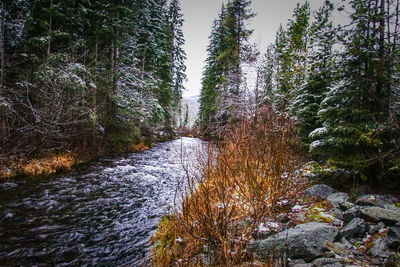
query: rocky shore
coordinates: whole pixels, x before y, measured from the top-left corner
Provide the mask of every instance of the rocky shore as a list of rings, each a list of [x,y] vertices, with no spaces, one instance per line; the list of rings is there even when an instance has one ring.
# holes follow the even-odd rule
[[[253,254],[254,258],[262,262],[274,262],[276,266],[310,267],[329,266],[333,267],[348,266],[400,266],[400,207],[399,200],[392,196],[388,195],[365,194],[351,195],[341,192],[337,192],[327,185],[319,184],[311,187],[304,191],[304,197],[295,203],[290,200],[281,199],[279,204],[284,211],[272,220],[260,224],[255,235],[255,240],[248,244],[247,251]]]

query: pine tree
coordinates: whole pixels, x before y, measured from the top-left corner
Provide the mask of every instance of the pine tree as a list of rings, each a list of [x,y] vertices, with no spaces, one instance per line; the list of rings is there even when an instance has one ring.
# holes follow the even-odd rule
[[[184,120],[182,125],[183,127],[187,127],[189,124],[189,107],[187,103],[185,106],[185,113]]]
[[[293,106],[298,120],[297,122],[300,128],[300,133],[303,140],[309,146],[309,135],[311,131],[322,126],[317,115],[320,105],[333,83],[335,62],[333,47],[336,41],[336,34],[331,19],[331,15],[334,8],[333,4],[328,0],[324,4],[315,14],[315,22],[311,25],[310,34],[310,53],[308,58],[310,66],[306,83],[299,91]]]
[[[251,1],[240,0],[236,0],[228,3],[226,11],[226,15],[223,22],[226,32],[226,36],[223,41],[225,47],[217,59],[223,64],[225,81],[220,86],[217,102],[217,109],[218,111],[216,115],[217,129],[222,133],[228,128],[241,120],[245,111],[243,105],[245,100],[243,93],[243,75],[242,68],[243,63],[248,62],[251,58],[252,48],[249,43],[249,39],[253,31],[247,28],[247,22],[256,15],[250,10]]]
[[[275,49],[274,45],[269,45],[263,59],[262,65],[262,69],[260,73],[262,81],[262,85],[263,91],[261,92],[261,96],[258,101],[256,101],[257,106],[258,105],[264,105],[268,103],[271,104],[273,99],[273,91],[276,83],[274,79],[275,78],[276,70],[276,61],[274,55],[274,49]]]
[[[393,149],[393,138],[392,129],[388,129],[389,109],[390,105],[388,101],[393,90],[394,83],[390,80],[395,76],[393,72],[393,67],[389,59],[395,56],[393,48],[397,45],[394,41],[399,33],[397,27],[391,28],[393,18],[398,18],[399,14],[395,15],[396,9],[390,8],[386,5],[387,1],[357,0],[350,1],[353,10],[351,14],[352,25],[344,30],[344,44],[346,48],[341,60],[341,83],[332,89],[322,103],[319,114],[324,126],[315,130],[309,135],[314,141],[310,146],[310,153],[321,160],[328,160],[332,166],[343,168],[361,180],[377,181],[388,169],[387,160],[393,156],[397,148]]]
[[[275,69],[274,78],[276,83],[275,87],[273,91],[273,102],[275,103],[279,110],[285,110],[288,105],[289,100],[287,96],[291,88],[288,78],[290,71],[290,64],[291,58],[286,51],[288,50],[289,44],[289,40],[286,31],[281,24],[276,34],[275,41],[273,48],[274,58]]]
[[[224,39],[225,40],[227,33],[223,24],[226,14],[226,9],[224,5],[222,5],[218,18],[214,20],[213,26],[209,38],[209,44],[207,48],[208,55],[206,61],[206,66],[203,73],[201,94],[200,99],[200,106],[199,117],[200,131],[203,136],[211,137],[215,132],[217,105],[217,99],[219,92],[219,85],[225,81],[223,64],[217,59],[225,47]]]
[[[1,146],[8,143],[10,136],[24,136],[18,146],[29,151],[29,146],[37,150],[42,146],[51,147],[55,144],[59,147],[67,146],[71,143],[90,143],[94,140],[101,140],[110,147],[124,147],[145,137],[150,142],[154,132],[163,129],[172,131],[172,116],[179,106],[184,76],[184,54],[182,50],[183,38],[181,29],[182,19],[177,1],[173,1],[169,7],[166,0],[132,1],[111,0],[84,1],[36,0],[38,1],[4,1],[0,3],[0,61],[1,75],[0,108],[7,107],[6,111],[0,115],[0,126],[7,125],[8,129],[1,141]],[[26,129],[23,133],[17,129]],[[5,64],[11,68],[4,68]]]
[[[174,117],[176,118],[180,116],[181,110],[181,104],[182,92],[184,88],[182,83],[186,80],[186,76],[185,72],[186,68],[185,64],[186,54],[183,49],[184,41],[182,29],[183,23],[183,16],[181,12],[180,4],[178,0],[172,0],[169,6],[168,13],[169,30],[170,34],[169,37],[173,45],[171,53],[172,59],[172,88],[171,86],[172,94],[172,107],[175,113]]]
[[[240,119],[243,109],[239,106],[243,103],[242,87],[243,79],[242,66],[245,61],[247,61],[252,50],[249,44],[249,37],[253,31],[247,29],[247,21],[254,16],[249,8],[251,1],[236,0],[228,3],[226,9],[223,5],[219,18],[214,22],[208,49],[208,57],[206,61],[206,68],[203,74],[203,83],[200,104],[200,130],[205,134],[212,136],[217,136],[221,134],[229,127]]]
[[[277,33],[275,44],[275,52],[277,68],[276,77],[277,86],[275,92],[275,102],[281,111],[290,111],[294,114],[296,113],[292,104],[300,89],[304,84],[306,76],[307,64],[307,49],[309,25],[310,13],[309,2],[302,4],[298,3],[293,13],[293,19],[290,19],[286,31],[281,25]]]

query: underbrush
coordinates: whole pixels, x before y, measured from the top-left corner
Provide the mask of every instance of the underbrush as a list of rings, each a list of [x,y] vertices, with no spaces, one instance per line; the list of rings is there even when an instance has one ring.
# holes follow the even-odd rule
[[[143,142],[141,142],[139,143],[134,145],[130,145],[129,148],[129,152],[140,153],[138,152],[143,152],[149,149],[150,147]]]
[[[176,131],[176,132],[178,136],[193,137],[197,137],[199,136],[198,132],[198,128],[194,126],[193,127],[189,127],[183,126],[184,127],[179,127]]]
[[[226,135],[222,142],[215,144],[210,144],[205,151],[197,151],[197,164],[190,166],[185,165],[186,174],[177,191],[177,209],[175,213],[162,220],[156,233],[152,239],[154,245],[153,252],[153,263],[157,266],[168,266],[173,264],[184,265],[235,265],[244,263],[252,260],[246,251],[247,244],[257,232],[259,225],[276,216],[279,212],[279,202],[285,199],[295,201],[299,193],[305,187],[305,182],[298,170],[303,161],[299,143],[294,128],[293,122],[284,115],[277,115],[272,108],[266,108],[257,120],[245,121]]]
[[[36,159],[26,160],[22,160],[10,162],[8,166],[4,165],[0,170],[0,179],[4,179],[13,177],[18,176],[29,176],[50,175],[58,172],[71,170],[72,166],[73,166],[79,162],[78,156],[74,153],[59,153],[57,154],[53,154],[43,157]]]
[[[4,157],[0,154],[0,179],[5,179],[22,176],[46,176],[57,173],[70,171],[73,166],[90,161],[101,156],[108,154],[133,153],[139,153],[147,150],[154,145],[152,144],[145,144],[144,142],[132,141],[130,144],[128,143],[123,146],[106,148],[104,142],[100,141],[96,143],[87,145],[81,145],[70,150],[64,149],[61,151],[51,151],[51,149],[41,151],[33,156],[29,156],[22,154],[18,156]]]
[[[31,160],[30,162],[22,166],[20,170],[21,174],[29,176],[48,175],[61,171],[69,171],[76,162],[77,156],[72,154],[65,153],[65,154],[52,155],[52,156],[38,160],[38,159]]]

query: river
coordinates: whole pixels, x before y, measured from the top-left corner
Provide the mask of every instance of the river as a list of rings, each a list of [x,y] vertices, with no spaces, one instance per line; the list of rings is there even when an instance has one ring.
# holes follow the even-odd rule
[[[189,150],[200,145],[202,141],[192,138],[183,138],[173,141],[159,144],[144,153],[132,154],[117,158],[106,158],[92,163],[84,168],[80,168],[69,173],[48,178],[39,178],[19,179],[14,181],[0,182],[0,265],[13,266],[27,265],[88,266],[135,266],[148,265],[150,253],[149,239],[154,232],[161,217],[171,211],[178,178],[183,176],[179,153],[180,149]]]

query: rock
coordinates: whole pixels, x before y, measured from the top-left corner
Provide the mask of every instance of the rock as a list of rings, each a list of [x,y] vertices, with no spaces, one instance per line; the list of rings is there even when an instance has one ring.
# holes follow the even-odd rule
[[[251,218],[247,218],[247,219],[240,221],[235,225],[235,228],[241,230],[246,227],[248,227],[252,225],[253,224],[253,220]]]
[[[351,255],[352,254],[355,256],[360,256],[364,257],[366,255],[364,253],[359,251],[356,249],[352,249],[351,251]]]
[[[348,223],[355,218],[357,218],[361,216],[361,214],[360,207],[356,206],[348,210],[346,210],[343,214],[343,220],[346,225]]]
[[[375,266],[382,266],[383,264],[382,259],[377,257],[373,257],[371,260],[371,264],[373,264]]]
[[[396,206],[394,205],[396,201],[397,200],[393,197],[389,195],[373,195],[369,194],[371,195],[364,195],[357,199],[356,204],[362,206],[374,206],[384,208],[389,208],[391,209]]]
[[[274,222],[268,222],[264,223],[260,223],[258,227],[255,235],[252,236],[256,239],[264,239],[280,231],[281,227],[278,223]]]
[[[399,212],[392,210],[382,208],[373,206],[369,207],[364,207],[360,208],[361,215],[367,220],[370,221],[374,222],[378,222],[382,221],[386,224],[392,225],[398,222],[400,222],[400,212]]]
[[[288,267],[296,267],[300,266],[304,264],[308,264],[302,259],[294,259],[296,260],[292,260],[288,263]]]
[[[325,265],[322,266],[326,267],[343,267],[343,264],[342,264],[338,262],[334,263]]]
[[[335,266],[344,266],[341,264],[346,262],[342,259],[334,258],[317,258],[312,262],[315,267]]]
[[[389,228],[387,239],[387,243],[388,247],[392,249],[397,250],[400,248],[400,223],[398,223],[394,226]]]
[[[334,242],[333,244],[344,249],[346,249],[346,245],[342,243],[338,242]]]
[[[340,240],[343,245],[346,245],[344,246],[348,249],[353,248],[355,247],[344,237],[342,237],[341,240]]]
[[[382,222],[377,223],[379,224],[370,224],[368,228],[368,232],[370,235],[374,235],[376,233],[381,229],[385,227],[384,223]]]
[[[282,223],[286,223],[290,221],[290,217],[287,215],[289,214],[283,213],[281,214],[280,214],[276,217],[276,221]]]
[[[306,211],[298,211],[300,212],[296,212],[290,215],[291,219],[290,223],[289,221],[288,223],[293,227],[299,223],[300,222],[303,223],[307,221],[308,220],[307,213]],[[297,222],[294,226],[292,224],[292,222]]]
[[[339,206],[342,210],[346,211],[350,209],[355,207],[356,205],[354,203],[348,202],[342,202],[344,203],[340,203]]]
[[[343,212],[339,209],[337,208],[334,208],[328,212],[333,215],[336,219],[343,221]]]
[[[363,236],[366,229],[366,224],[364,220],[360,218],[355,218],[349,222],[344,228],[340,230],[340,236],[348,238],[349,237],[361,237]]]
[[[306,195],[318,197],[325,200],[330,195],[336,192],[336,190],[335,190],[329,186],[328,186],[324,184],[318,184],[309,188],[304,191]]]
[[[301,258],[306,261],[310,261],[317,257],[322,255],[326,242],[332,242],[338,234],[337,228],[326,223],[310,222],[311,223],[302,224],[279,233],[267,238],[267,239],[250,242],[248,246],[248,251],[253,252],[255,256],[264,260],[270,260],[271,256],[278,257],[284,256],[295,259]]]
[[[335,208],[339,208],[340,207],[340,203],[343,203],[348,202],[349,198],[349,195],[345,193],[339,192],[337,193],[335,193],[328,196],[327,199]]]
[[[364,244],[364,243],[361,238],[351,238],[353,239],[349,239],[349,242],[353,244],[357,247],[365,245]]]
[[[350,253],[350,251],[349,250],[344,248],[341,246],[339,246],[334,243],[330,242],[326,242],[325,244],[325,248],[343,257],[347,257]]]
[[[371,251],[372,256],[384,258],[389,258],[388,247],[384,239],[383,238],[379,238],[375,240],[374,245],[374,246]]]

